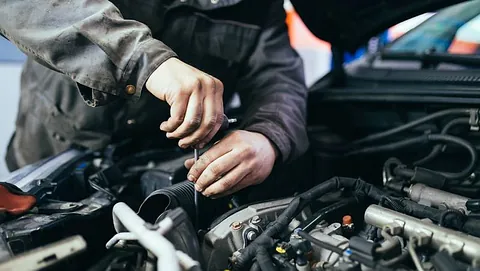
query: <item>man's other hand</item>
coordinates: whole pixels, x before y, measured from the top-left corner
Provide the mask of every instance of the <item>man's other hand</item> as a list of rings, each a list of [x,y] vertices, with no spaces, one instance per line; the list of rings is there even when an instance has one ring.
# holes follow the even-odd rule
[[[202,147],[210,141],[220,128],[223,120],[223,85],[221,81],[183,62],[176,58],[170,58],[159,66],[152,74],[146,82],[146,88],[155,96],[161,100],[166,101],[171,107],[169,119],[160,125],[161,130],[167,132],[167,138],[173,138],[180,139],[178,145],[183,148],[193,146]]]
[[[194,159],[189,159],[185,162],[185,166],[190,169],[187,176],[190,181],[195,182],[195,188],[206,196],[216,198],[228,195],[249,186],[258,184],[264,181],[271,172],[277,156],[275,149],[271,142],[264,135],[257,133],[240,130],[233,132],[215,144],[199,158],[199,160],[195,163]]]

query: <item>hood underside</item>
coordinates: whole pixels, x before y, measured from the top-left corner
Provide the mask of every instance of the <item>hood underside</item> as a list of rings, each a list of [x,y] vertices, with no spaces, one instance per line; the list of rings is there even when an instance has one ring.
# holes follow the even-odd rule
[[[466,1],[462,0],[359,0],[355,1],[349,0],[291,0],[291,2],[297,12],[311,32],[321,39],[330,43],[332,46],[342,50],[354,51],[366,43],[369,39],[396,24],[408,19],[426,12],[432,12],[445,7]]]

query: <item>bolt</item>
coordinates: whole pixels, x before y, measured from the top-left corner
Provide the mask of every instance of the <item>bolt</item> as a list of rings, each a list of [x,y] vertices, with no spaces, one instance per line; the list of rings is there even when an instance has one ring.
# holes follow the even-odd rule
[[[254,216],[253,218],[252,216],[251,223],[253,224],[257,224],[261,222],[261,218],[258,216]]]
[[[232,223],[231,226],[232,230],[238,230],[242,228],[242,224],[240,222],[236,221]]]
[[[249,241],[253,241],[257,236],[256,232],[254,231],[250,231],[246,234],[248,235],[246,236]]]

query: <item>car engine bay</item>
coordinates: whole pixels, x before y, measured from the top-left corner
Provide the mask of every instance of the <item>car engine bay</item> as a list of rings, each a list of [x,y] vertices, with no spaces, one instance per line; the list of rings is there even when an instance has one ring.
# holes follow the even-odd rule
[[[306,155],[310,170],[291,182],[310,181],[309,188],[290,196],[254,202],[243,202],[231,197],[204,201],[201,223],[194,220],[193,184],[185,181],[186,171],[182,162],[193,154],[177,149],[132,151],[131,141],[113,145],[100,152],[73,149],[15,172],[3,182],[14,184],[24,192],[35,195],[37,202],[33,209],[22,215],[7,214],[0,219],[0,270],[8,270],[21,260],[32,263],[31,271],[49,267],[58,270],[438,270],[480,270],[480,181],[478,175],[478,138],[480,111],[475,108],[428,108],[417,105],[398,106],[350,104],[341,106],[331,102],[320,107],[310,105],[309,133],[311,148]],[[80,235],[85,242],[82,248],[72,246],[71,253],[63,253],[59,250],[49,250],[52,244],[65,245],[66,239],[78,245],[80,240],[71,237]],[[319,118],[332,112],[337,118]]]

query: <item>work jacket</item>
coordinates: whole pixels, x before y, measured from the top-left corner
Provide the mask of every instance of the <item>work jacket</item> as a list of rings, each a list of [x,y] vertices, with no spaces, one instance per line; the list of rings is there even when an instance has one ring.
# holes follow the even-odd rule
[[[167,59],[175,57],[221,80],[224,84],[224,104],[229,102],[236,92],[246,110],[240,128],[264,134],[279,151],[279,161],[288,162],[297,157],[307,149],[308,141],[306,134],[306,92],[302,62],[299,56],[290,46],[282,1],[272,0],[80,0],[60,1],[56,0],[0,1],[0,33],[28,55],[21,77],[21,92],[15,133],[11,140],[8,152],[17,166],[23,166],[62,151],[73,145],[78,145],[92,149],[100,149],[119,138],[139,136],[145,138],[152,131],[159,131],[159,124],[169,117],[169,108],[166,103],[155,98],[145,88],[145,83],[153,71]]]

